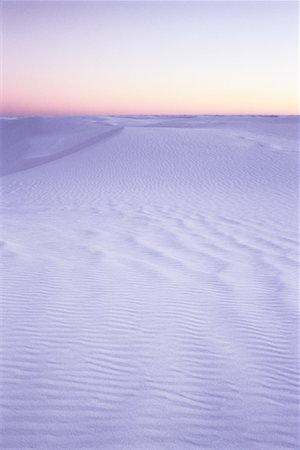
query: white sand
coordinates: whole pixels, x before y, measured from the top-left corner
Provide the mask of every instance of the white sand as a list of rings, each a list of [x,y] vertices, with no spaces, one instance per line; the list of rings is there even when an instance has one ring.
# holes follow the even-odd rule
[[[3,163],[2,178],[4,278],[2,385],[2,449],[188,450],[192,449],[249,450],[282,450],[298,448],[298,415],[297,218],[297,119],[292,117],[141,117],[103,117],[67,119],[35,118],[2,120]]]

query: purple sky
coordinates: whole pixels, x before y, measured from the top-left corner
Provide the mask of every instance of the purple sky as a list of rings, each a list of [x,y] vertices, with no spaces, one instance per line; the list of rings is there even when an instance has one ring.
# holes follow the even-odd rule
[[[8,114],[78,114],[125,113],[225,113],[298,114],[298,2],[268,1],[198,2],[47,2],[3,2],[3,113]]]

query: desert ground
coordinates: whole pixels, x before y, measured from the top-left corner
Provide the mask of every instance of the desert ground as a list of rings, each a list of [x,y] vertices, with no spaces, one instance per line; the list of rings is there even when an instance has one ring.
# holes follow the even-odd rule
[[[2,165],[2,312],[2,449],[191,450],[285,450],[298,448],[299,403],[298,390],[298,182],[298,117],[286,116],[95,116],[91,117],[10,117],[1,119]]]

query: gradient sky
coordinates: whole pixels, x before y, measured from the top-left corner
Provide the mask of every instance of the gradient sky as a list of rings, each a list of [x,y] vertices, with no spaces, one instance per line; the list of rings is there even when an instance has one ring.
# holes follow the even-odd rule
[[[298,2],[269,1],[197,2],[52,2],[8,1],[2,3],[3,44],[2,71],[2,114],[173,114],[180,113],[211,114],[298,114]]]

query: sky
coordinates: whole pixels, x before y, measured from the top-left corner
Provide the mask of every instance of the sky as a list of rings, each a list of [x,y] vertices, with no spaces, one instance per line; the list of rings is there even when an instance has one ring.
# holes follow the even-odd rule
[[[298,60],[299,6],[297,1],[208,1],[122,2],[56,1],[52,2],[4,1],[2,5],[2,87],[1,104],[2,115],[21,115],[146,114],[298,114]]]

